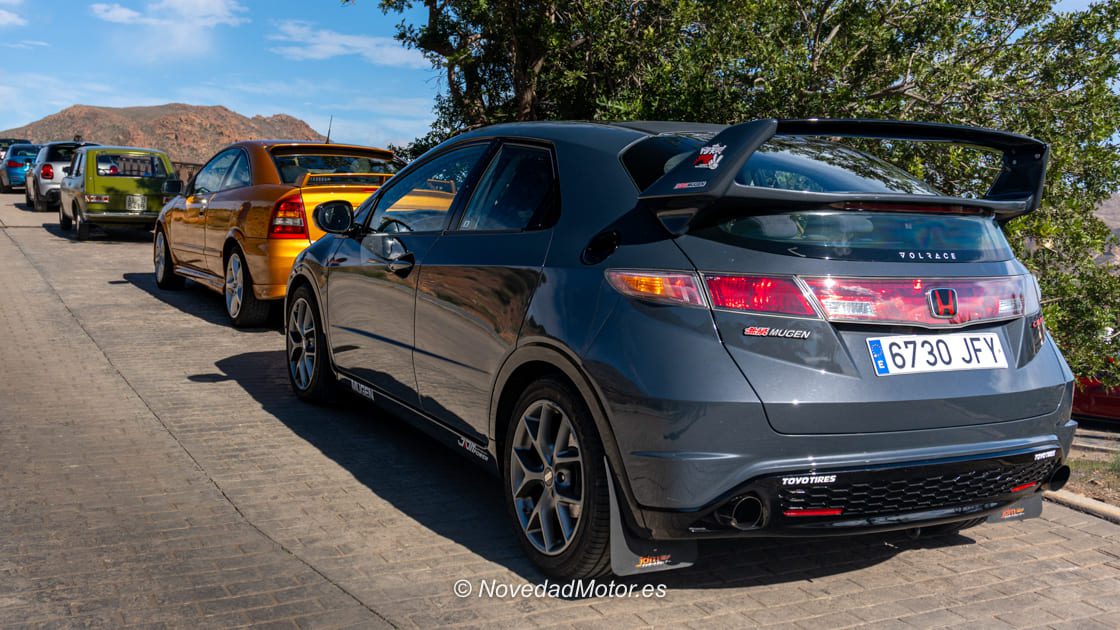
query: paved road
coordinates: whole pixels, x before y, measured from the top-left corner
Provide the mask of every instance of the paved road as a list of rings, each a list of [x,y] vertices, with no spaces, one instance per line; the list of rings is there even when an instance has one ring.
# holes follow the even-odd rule
[[[900,534],[831,541],[714,543],[701,547],[701,562],[693,569],[647,577],[643,583],[667,585],[665,598],[456,598],[451,589],[457,579],[533,585],[544,581],[523,558],[506,524],[497,483],[416,432],[353,401],[326,410],[304,405],[289,394],[283,366],[283,338],[273,330],[238,332],[225,325],[220,298],[194,286],[175,294],[159,291],[152,280],[148,233],[114,232],[80,244],[58,230],[55,215],[28,213],[19,194],[0,196],[0,550],[0,626],[39,627],[162,625],[193,628],[265,624],[277,627],[585,626],[802,627],[993,628],[1040,626],[1080,628],[1120,628],[1120,527],[1050,504],[1041,520],[977,528],[948,541],[913,541]]]

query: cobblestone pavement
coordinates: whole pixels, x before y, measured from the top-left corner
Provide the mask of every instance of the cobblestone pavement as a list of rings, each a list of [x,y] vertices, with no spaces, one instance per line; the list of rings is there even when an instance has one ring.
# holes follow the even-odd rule
[[[580,626],[804,627],[991,628],[1023,627],[1120,628],[1120,527],[1051,504],[1036,521],[980,527],[948,540],[913,540],[899,534],[822,541],[707,543],[693,569],[649,576],[629,583],[667,585],[664,598],[457,598],[451,588],[457,579],[470,579],[476,594],[482,583],[540,584],[544,579],[525,561],[506,523],[498,483],[412,429],[353,400],[326,410],[302,404],[289,394],[283,363],[283,338],[276,330],[236,331],[225,324],[220,298],[194,286],[180,292],[160,292],[152,281],[149,233],[117,231],[80,244],[58,229],[55,215],[28,212],[20,195],[0,196],[0,555],[0,627],[126,627],[130,626],[225,627],[255,624],[282,627]]]

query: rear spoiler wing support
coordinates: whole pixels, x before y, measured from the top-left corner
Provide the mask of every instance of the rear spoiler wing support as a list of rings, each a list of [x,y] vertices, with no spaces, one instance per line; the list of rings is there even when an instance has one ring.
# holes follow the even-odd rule
[[[704,215],[733,206],[740,209],[756,208],[761,211],[808,209],[864,202],[950,206],[991,211],[1001,223],[1036,210],[1041,199],[1049,153],[1048,145],[1030,137],[982,128],[932,123],[854,119],[764,119],[733,125],[720,132],[688,159],[681,162],[639,194],[639,204],[653,212],[671,234],[680,235]],[[774,136],[808,136],[845,137],[950,143],[991,149],[1002,152],[1002,169],[984,196],[978,199],[894,193],[818,193],[745,186],[735,182],[737,174],[755,151]]]

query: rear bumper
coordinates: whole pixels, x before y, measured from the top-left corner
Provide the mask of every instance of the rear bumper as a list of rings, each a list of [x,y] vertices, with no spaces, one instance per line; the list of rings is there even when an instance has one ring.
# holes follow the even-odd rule
[[[87,209],[83,214],[84,218],[91,223],[109,225],[143,225],[150,226],[154,225],[159,216],[158,212],[135,213],[111,211],[93,211]]]
[[[7,169],[5,175],[5,179],[8,185],[14,187],[21,187],[25,185],[26,181],[26,171],[22,169],[17,170]]]
[[[1012,505],[1039,493],[1064,464],[1064,448],[1056,437],[1029,447],[982,455],[869,466],[852,457],[852,465],[823,468],[807,468],[759,477],[742,483],[705,508],[693,511],[641,510],[649,538],[665,540],[682,539],[762,537],[810,537],[877,532],[964,521],[1003,512]],[[736,511],[736,506],[746,499],[750,508]]]
[[[257,239],[246,239],[241,243],[253,280],[254,295],[259,300],[278,300],[284,298],[288,279],[296,256],[310,245],[307,239]]]

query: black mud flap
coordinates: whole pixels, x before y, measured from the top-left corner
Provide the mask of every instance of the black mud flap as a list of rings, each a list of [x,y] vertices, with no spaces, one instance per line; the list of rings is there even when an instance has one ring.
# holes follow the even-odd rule
[[[614,477],[608,463],[604,460],[605,468],[608,472],[610,509],[610,539],[611,569],[616,576],[628,576],[689,567],[695,562],[697,553],[697,541],[655,541],[642,539],[633,535],[625,524],[621,514],[614,485]]]
[[[1043,505],[1042,495],[1037,493],[1033,495],[1020,500],[990,515],[987,520],[988,523],[997,523],[1022,520],[1041,516]]]

